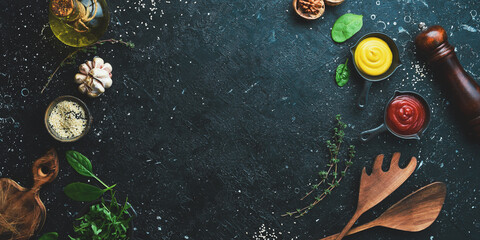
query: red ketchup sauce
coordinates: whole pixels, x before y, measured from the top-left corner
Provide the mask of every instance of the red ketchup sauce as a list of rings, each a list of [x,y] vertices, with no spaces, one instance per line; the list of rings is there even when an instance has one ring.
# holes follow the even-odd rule
[[[400,135],[412,135],[417,133],[421,131],[426,121],[426,113],[424,104],[418,99],[412,95],[399,95],[392,100],[389,104],[387,108],[387,117],[386,122],[389,128],[394,132]]]

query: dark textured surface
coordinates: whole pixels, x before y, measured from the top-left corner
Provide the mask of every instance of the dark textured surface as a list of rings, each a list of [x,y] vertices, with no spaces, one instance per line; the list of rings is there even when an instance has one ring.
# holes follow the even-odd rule
[[[378,228],[359,234],[348,239],[480,239],[479,198],[480,169],[478,144],[467,139],[441,84],[436,81],[423,62],[417,60],[412,41],[420,21],[444,26],[466,70],[477,80],[480,72],[478,53],[480,49],[480,1],[462,1],[406,0],[348,1],[337,7],[328,9],[321,19],[309,22],[299,19],[292,10],[290,1],[152,0],[109,1],[112,22],[104,38],[120,38],[136,43],[134,50],[111,44],[102,45],[97,54],[113,65],[113,86],[100,98],[90,99],[80,96],[73,81],[77,66],[63,66],[45,93],[40,95],[40,89],[60,61],[74,49],[61,45],[48,27],[47,1],[0,1],[0,177],[10,177],[25,186],[31,186],[31,163],[53,145],[63,157],[66,150],[75,149],[92,159],[95,171],[106,183],[117,183],[120,198],[128,197],[140,216],[135,221],[137,236],[141,239],[253,239],[266,233],[272,236],[258,239],[316,239],[340,231],[354,212],[361,167],[370,167],[376,154],[385,153],[389,158],[394,151],[402,152],[402,164],[411,156],[418,156],[419,167],[408,181],[391,196],[360,219],[361,224],[372,219],[405,195],[433,181],[446,181],[448,190],[446,203],[436,223],[420,233],[408,233]],[[363,83],[355,76],[343,89],[335,86],[333,70],[349,56],[349,49],[361,35],[374,31],[385,32],[397,41],[404,65],[390,78],[372,87],[369,104],[363,111],[354,107]],[[279,217],[285,211],[304,206],[300,198],[327,161],[327,151],[322,143],[329,137],[333,118],[340,112],[351,128],[346,131],[348,141],[357,145],[358,153],[353,167],[338,189],[305,217],[298,219]],[[431,103],[432,117],[430,127],[421,141],[400,140],[389,134],[382,134],[366,144],[358,142],[358,134],[381,123],[384,105],[395,89],[418,91]],[[43,125],[43,115],[48,103],[58,96],[68,94],[79,96],[86,101],[94,117],[94,126],[86,137],[75,143],[63,144],[51,139]],[[42,232],[58,231],[64,240],[72,232],[72,221],[83,204],[68,200],[61,189],[70,182],[88,180],[73,172],[62,156],[60,173],[55,182],[42,188],[41,196],[48,210],[47,220]],[[333,44],[329,32],[336,18],[349,11],[364,15],[364,28],[344,44]],[[78,63],[93,58],[93,53],[78,56]]]

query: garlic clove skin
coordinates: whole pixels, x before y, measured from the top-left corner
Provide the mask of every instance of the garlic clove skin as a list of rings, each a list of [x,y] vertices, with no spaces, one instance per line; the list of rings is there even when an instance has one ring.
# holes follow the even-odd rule
[[[87,75],[91,68],[86,64],[84,63],[80,65],[79,68],[80,73],[85,74],[83,75]]]
[[[92,97],[90,98],[95,98],[99,96],[100,94],[92,92],[87,92],[87,96]]]
[[[91,70],[93,67],[93,62],[91,61],[87,61],[86,64]]]
[[[94,93],[98,94],[99,95],[105,92],[105,88],[104,88],[102,83],[98,81],[92,81],[92,83],[90,87],[91,87],[91,92]]]
[[[80,92],[84,94],[88,92],[89,87],[85,84],[80,84],[82,85],[79,85],[78,89]]]
[[[98,68],[94,68],[90,70],[89,75],[96,79],[109,78],[109,73],[106,71],[102,69]]]
[[[77,84],[81,84],[84,83],[87,78],[87,75],[86,74],[78,73],[75,76],[75,81]]]
[[[84,93],[88,94],[86,95],[93,98],[96,97],[100,96],[106,90],[102,87],[104,86],[98,81],[94,80],[90,82],[92,84],[88,85],[85,83],[83,84],[79,86],[79,90],[83,93]],[[80,89],[80,86],[81,86],[83,85],[82,89]],[[85,89],[87,90],[83,92],[81,91]]]
[[[99,69],[103,68],[104,62],[105,61],[101,58],[97,56],[95,58],[94,56],[93,62],[92,64],[93,68],[101,68]]]
[[[112,73],[112,67],[109,63],[105,63],[102,68],[103,70],[107,71],[110,75],[111,78],[112,76],[111,71]]]
[[[104,88],[109,88],[112,84],[112,79],[110,78],[110,74],[106,71],[102,69],[97,68],[93,68],[89,73],[89,75],[93,77],[95,80],[100,81]]]
[[[107,78],[102,79],[102,81],[104,88],[110,88],[113,82],[111,78],[109,77]],[[111,73],[110,74],[111,76]]]

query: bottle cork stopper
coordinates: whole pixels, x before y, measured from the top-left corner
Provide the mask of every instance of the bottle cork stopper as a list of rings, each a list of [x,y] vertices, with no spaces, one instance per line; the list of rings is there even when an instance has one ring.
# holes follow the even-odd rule
[[[66,17],[70,15],[74,10],[74,4],[73,0],[52,0],[51,5],[51,12],[55,15],[59,17]]]

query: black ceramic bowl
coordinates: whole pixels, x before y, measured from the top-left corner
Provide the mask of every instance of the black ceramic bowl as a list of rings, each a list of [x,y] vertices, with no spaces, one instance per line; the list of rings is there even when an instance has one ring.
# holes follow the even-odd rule
[[[391,76],[396,70],[402,64],[400,60],[399,51],[394,41],[388,36],[382,33],[374,32],[373,33],[369,33],[360,38],[354,46],[350,49],[352,56],[353,60],[353,64],[356,70],[359,74],[361,76],[365,79],[369,81],[380,81],[385,79]],[[355,61],[355,51],[359,43],[363,40],[370,37],[375,37],[380,39],[386,42],[390,49],[392,53],[392,63],[389,69],[384,73],[380,75],[376,76],[371,76],[366,74],[359,70]]]
[[[429,126],[431,115],[431,109],[429,105],[425,99],[419,94],[415,92],[409,91],[395,91],[394,95],[390,98],[385,107],[384,112],[384,123],[377,127],[373,129],[361,132],[360,136],[362,141],[366,142],[379,134],[388,130],[391,133],[397,137],[403,139],[411,139],[420,140],[420,138]],[[387,115],[387,109],[390,104],[396,97],[402,95],[410,95],[414,97],[421,102],[425,109],[425,122],[421,129],[417,133],[409,135],[403,135],[398,133],[394,131],[388,126],[387,121],[388,116]]]
[[[129,229],[127,231],[127,235],[130,240],[133,240],[134,238],[134,227],[133,218],[137,216],[137,214],[136,212],[130,204],[130,203],[127,202],[128,205],[130,205],[130,207],[127,211],[129,215],[131,218],[129,225]],[[99,204],[103,203],[102,202],[101,200],[96,200],[84,206],[79,212],[76,218],[80,217],[86,214],[90,211],[91,206]],[[111,201],[109,200],[105,200],[106,203],[111,203]],[[121,206],[120,204],[117,205]]]
[[[362,91],[359,97],[358,104],[359,108],[364,108],[367,103],[368,99],[368,93],[371,86],[373,82],[377,82],[385,79],[389,77],[394,73],[396,69],[400,67],[402,63],[401,63],[398,49],[393,39],[382,33],[375,32],[371,33],[365,35],[359,39],[355,45],[350,49],[352,56],[353,64],[357,72],[360,76],[366,80]],[[389,69],[384,73],[378,76],[374,76],[368,75],[359,70],[355,61],[355,52],[357,47],[361,41],[370,37],[376,37],[386,42],[390,49],[392,53],[392,63]]]

